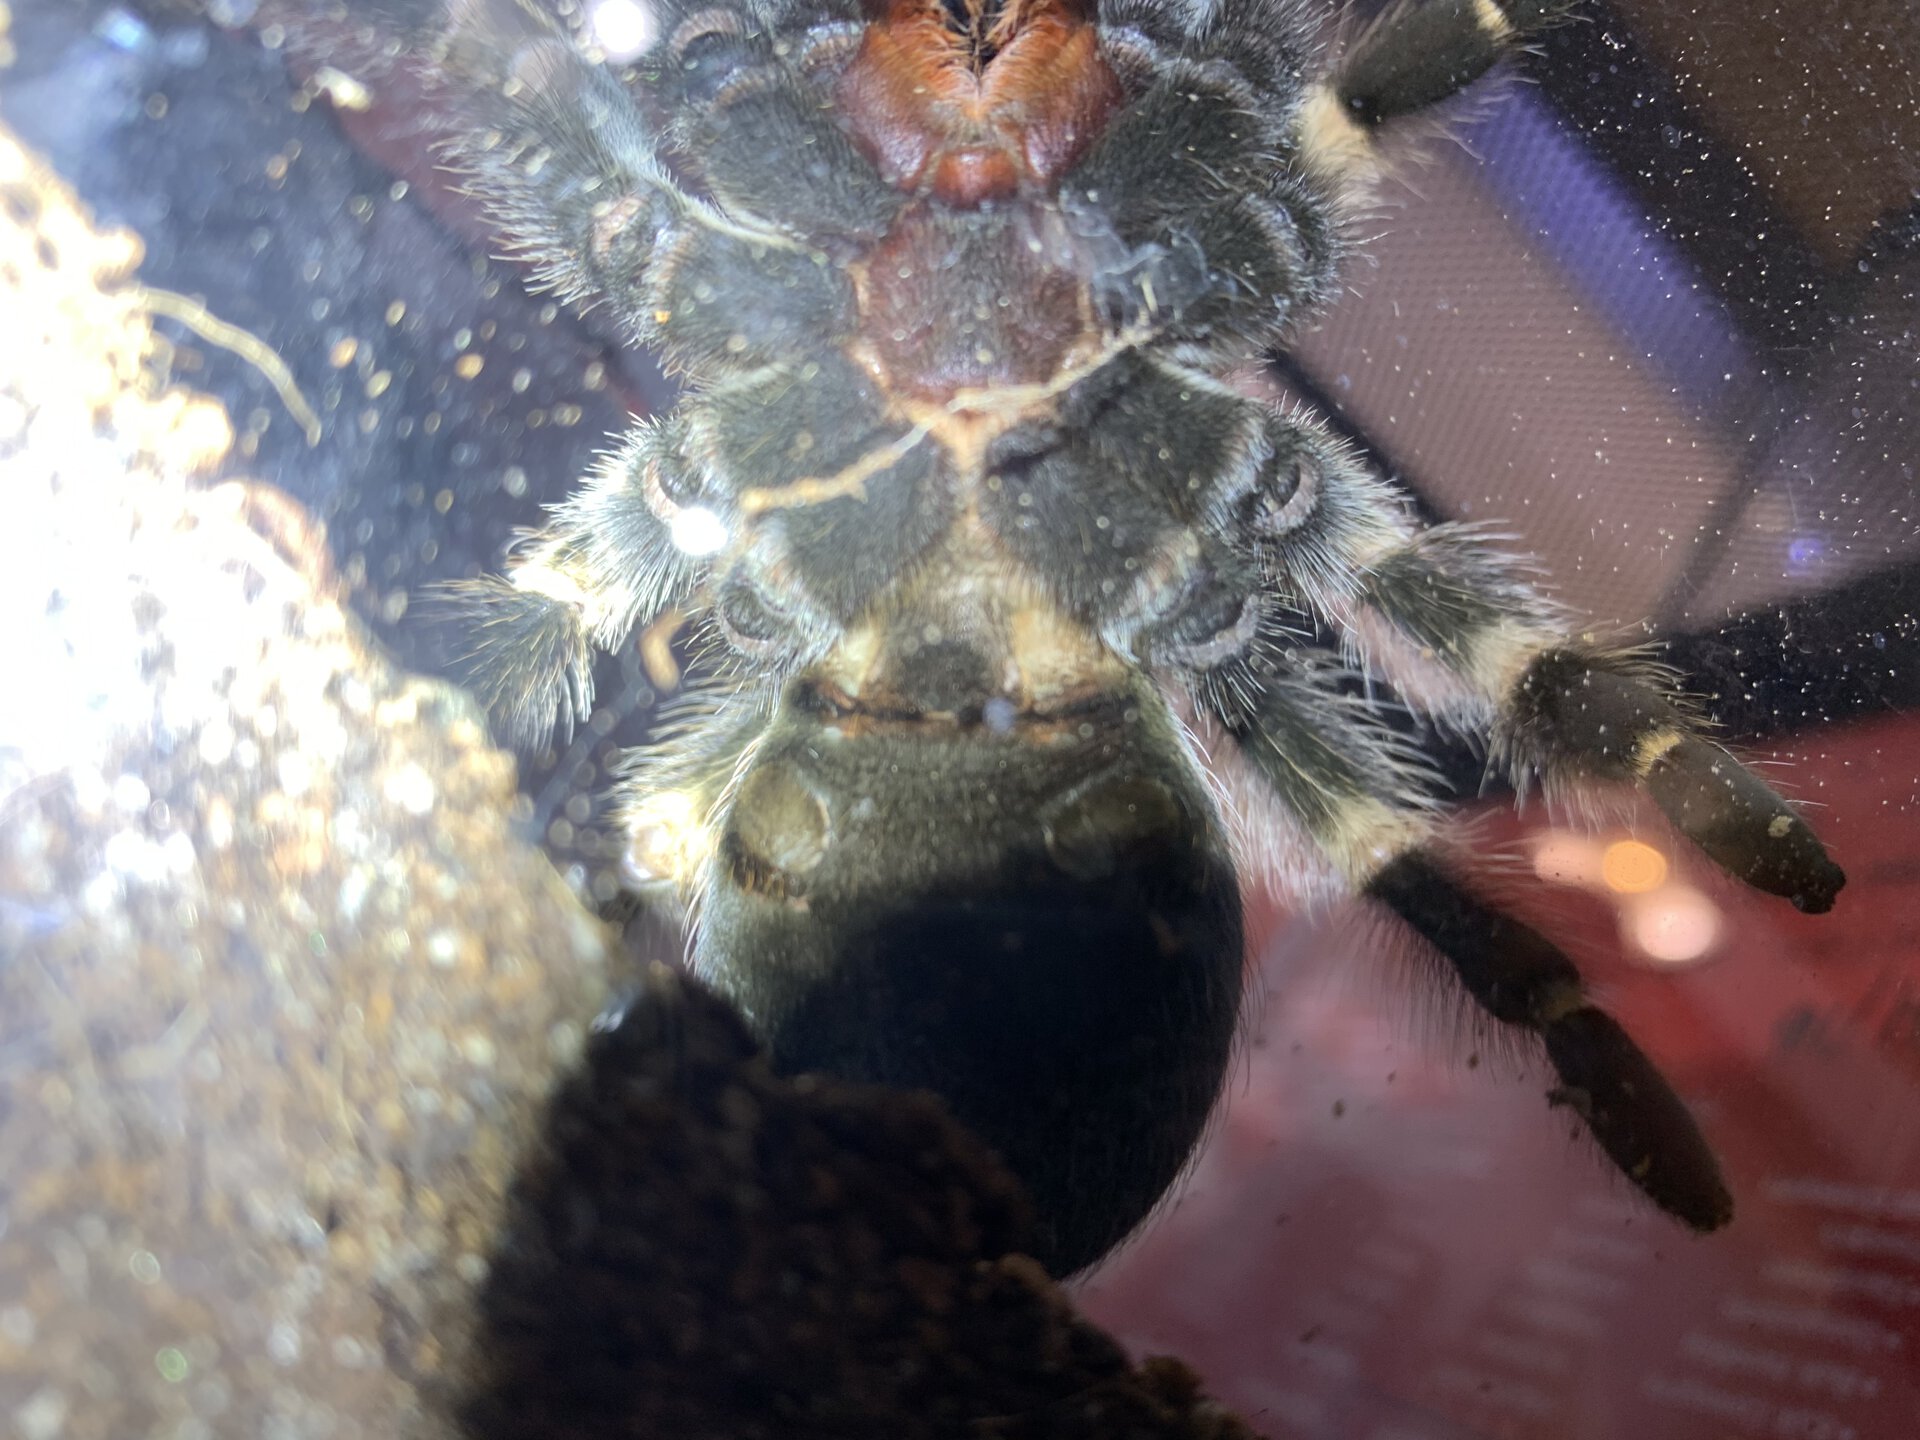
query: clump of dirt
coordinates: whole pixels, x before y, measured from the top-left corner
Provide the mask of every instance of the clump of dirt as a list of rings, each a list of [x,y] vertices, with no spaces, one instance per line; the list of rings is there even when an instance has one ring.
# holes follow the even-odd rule
[[[923,1436],[1250,1440],[1251,1431],[1202,1396],[1191,1372],[1167,1359],[1134,1368],[1114,1341],[1081,1319],[1038,1264],[1019,1253],[1029,1226],[1024,1196],[995,1158],[930,1097],[772,1074],[740,1020],[718,999],[663,969],[590,1045],[583,1069],[560,1088],[526,1164],[482,1300],[468,1423],[485,1440],[590,1440],[623,1435],[728,1440]]]

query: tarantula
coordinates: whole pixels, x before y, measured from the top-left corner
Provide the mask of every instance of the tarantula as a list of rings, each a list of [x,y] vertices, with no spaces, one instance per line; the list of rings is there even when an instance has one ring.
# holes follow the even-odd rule
[[[1001,1153],[1034,1193],[1045,1261],[1062,1274],[1092,1263],[1131,1231],[1177,1178],[1222,1087],[1244,992],[1240,870],[1262,863],[1298,893],[1354,892],[1383,904],[1435,948],[1486,1014],[1543,1042],[1564,1103],[1656,1205],[1703,1231],[1732,1213],[1713,1155],[1678,1098],[1554,945],[1475,898],[1448,870],[1432,780],[1373,698],[1373,681],[1557,795],[1636,784],[1720,867],[1811,912],[1829,909],[1844,878],[1788,804],[1705,735],[1656,667],[1582,638],[1495,543],[1469,527],[1417,525],[1402,497],[1313,419],[1256,400],[1244,377],[1329,297],[1388,128],[1450,97],[1572,6],[1565,0],[1440,0],[1392,10],[1331,59],[1298,0],[658,0],[655,40],[622,72],[529,2],[458,0],[414,31],[453,159],[546,284],[610,313],[687,377],[684,402],[633,437],[519,549],[506,575],[470,585],[481,684],[505,726],[525,741],[588,715],[590,656],[671,615],[693,620],[720,656],[666,740],[635,757],[623,793],[633,876],[687,907],[695,971],[739,1004],[781,1068],[933,1090]],[[1265,798],[1233,807],[1207,779],[1202,754]]]

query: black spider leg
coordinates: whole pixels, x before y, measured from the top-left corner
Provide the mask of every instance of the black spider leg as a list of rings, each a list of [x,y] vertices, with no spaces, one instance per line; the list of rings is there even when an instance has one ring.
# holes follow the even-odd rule
[[[1307,170],[1337,184],[1367,184],[1381,172],[1380,133],[1396,121],[1419,117],[1458,95],[1533,36],[1576,11],[1580,0],[1430,0],[1392,5],[1345,50],[1331,71],[1309,90],[1294,117],[1294,134]]]
[[[1457,95],[1544,30],[1578,12],[1582,0],[1404,0],[1389,6],[1325,68],[1305,41],[1289,0],[1223,0],[1207,5],[1164,5],[1152,0],[1103,0],[1102,15],[1108,24],[1196,62],[1226,61],[1251,90],[1252,110],[1287,131],[1281,151],[1299,159],[1299,169],[1338,192],[1363,191],[1381,172],[1380,134],[1399,120],[1417,117]],[[1319,73],[1319,78],[1303,84],[1302,73]]]
[[[427,90],[445,157],[479,199],[504,240],[533,264],[537,281],[577,306],[610,304],[639,340],[652,341],[656,328],[645,283],[653,259],[690,229],[736,236],[768,246],[790,247],[772,228],[734,215],[680,187],[662,157],[659,130],[620,78],[586,52],[531,0],[449,0],[447,30],[425,51]],[[685,69],[694,59],[677,52],[655,58],[680,86],[693,83]],[[750,44],[765,52],[769,42],[756,34]],[[757,57],[741,53],[728,62],[742,65]]]
[[[1401,751],[1367,707],[1327,690],[1294,666],[1243,657],[1193,679],[1200,704],[1236,739],[1241,753],[1350,886],[1386,906],[1438,952],[1481,1008],[1497,1021],[1538,1036],[1559,1079],[1548,1099],[1575,1110],[1607,1155],[1655,1204],[1697,1230],[1714,1230],[1731,1218],[1732,1204],[1713,1153],[1678,1096],[1619,1024],[1589,1000],[1573,962],[1539,933],[1485,905],[1457,880],[1429,848],[1432,817],[1417,763]]]
[[[1682,1101],[1618,1022],[1589,1000],[1573,962],[1537,931],[1487,906],[1458,883],[1431,854],[1416,849],[1393,858],[1367,884],[1363,893],[1385,904],[1446,958],[1476,1002],[1495,1019],[1539,1034],[1561,1083],[1548,1098],[1575,1111],[1613,1162],[1657,1205],[1698,1231],[1712,1231],[1730,1220],[1733,1206],[1712,1151]]]

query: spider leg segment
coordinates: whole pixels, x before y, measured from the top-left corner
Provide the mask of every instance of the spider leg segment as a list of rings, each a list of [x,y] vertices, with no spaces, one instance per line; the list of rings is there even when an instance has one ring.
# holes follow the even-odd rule
[[[1426,0],[1389,9],[1344,55],[1327,84],[1356,123],[1370,128],[1440,103],[1464,90],[1516,47],[1573,12],[1579,0]]]
[[[1331,693],[1291,667],[1241,664],[1199,679],[1201,706],[1223,723],[1244,756],[1321,853],[1357,892],[1382,903],[1438,952],[1480,1008],[1496,1020],[1539,1036],[1559,1080],[1549,1098],[1576,1111],[1610,1159],[1655,1203],[1696,1230],[1714,1230],[1731,1218],[1731,1201],[1710,1148],[1677,1095],[1619,1024],[1588,1000],[1574,963],[1542,935],[1489,907],[1470,893],[1431,852],[1434,816],[1421,787],[1419,770],[1376,723],[1365,723],[1362,704]]]
[[[483,203],[503,239],[532,263],[534,281],[583,309],[609,304],[640,342],[657,341],[658,307],[649,286],[654,262],[698,231],[762,251],[795,248],[771,227],[736,215],[681,188],[661,158],[662,127],[645,114],[614,71],[599,63],[532,0],[448,0],[442,28],[422,47],[430,102],[441,109],[428,123],[442,135],[441,151]],[[699,61],[715,59],[705,50],[690,59],[678,43],[673,59],[683,87],[700,84]],[[765,48],[766,36],[741,35],[737,44]]]
[[[1352,589],[1319,594],[1358,659],[1446,720],[1484,728],[1521,788],[1535,775],[1562,798],[1596,782],[1638,784],[1676,828],[1722,868],[1755,888],[1788,898],[1800,910],[1817,913],[1830,909],[1845,879],[1812,831],[1781,796],[1701,731],[1684,702],[1670,691],[1659,668],[1634,655],[1577,639],[1506,558],[1467,531],[1417,532],[1372,556],[1356,556]]]
[[[1361,697],[1342,693],[1331,682],[1343,672],[1325,652],[1292,653],[1237,661],[1198,677],[1195,688],[1202,713],[1222,726],[1312,848],[1324,858],[1343,887],[1363,886],[1388,860],[1430,838],[1434,819],[1431,775],[1422,756],[1383,724],[1376,710]]]
[[[1440,952],[1480,1007],[1499,1021],[1538,1033],[1561,1083],[1549,1098],[1574,1110],[1613,1162],[1656,1204],[1697,1231],[1712,1231],[1731,1219],[1733,1205],[1712,1152],[1682,1101],[1622,1027],[1587,998],[1574,963],[1539,933],[1485,905],[1455,881],[1433,857],[1412,850],[1388,862],[1365,887],[1365,894],[1384,903]]]
[[[1577,638],[1558,608],[1528,581],[1522,566],[1469,526],[1420,529],[1388,488],[1306,423],[1279,419],[1274,451],[1293,458],[1292,472],[1270,465],[1261,474],[1269,493],[1242,501],[1246,537],[1279,584],[1341,630],[1349,659],[1440,722],[1486,736],[1521,788],[1538,776],[1555,799],[1576,796],[1582,786],[1624,782],[1641,786],[1678,830],[1728,873],[1815,914],[1830,909],[1845,877],[1787,801],[1706,736],[1658,667],[1633,654]]]
[[[1844,878],[1787,803],[1700,733],[1654,666],[1572,637],[1563,618],[1485,534],[1465,527],[1418,528],[1395,493],[1312,424],[1271,413],[1241,489],[1219,496],[1220,537],[1248,566],[1211,565],[1135,642],[1151,662],[1186,672],[1201,711],[1227,729],[1244,757],[1347,886],[1386,905],[1438,951],[1488,1015],[1539,1035],[1561,1081],[1553,1097],[1576,1110],[1609,1156],[1654,1201],[1696,1229],[1716,1229],[1732,1206],[1711,1153],[1679,1099],[1618,1024],[1588,1001],[1573,963],[1541,935],[1491,909],[1450,876],[1431,848],[1432,822],[1423,774],[1361,702],[1338,694],[1316,677],[1339,667],[1274,651],[1270,626],[1245,621],[1246,573],[1269,607],[1306,606],[1336,627],[1355,673],[1383,679],[1411,704],[1453,727],[1485,735],[1522,781],[1539,774],[1557,792],[1610,781],[1639,782],[1683,832],[1732,874],[1810,910],[1828,909]]]

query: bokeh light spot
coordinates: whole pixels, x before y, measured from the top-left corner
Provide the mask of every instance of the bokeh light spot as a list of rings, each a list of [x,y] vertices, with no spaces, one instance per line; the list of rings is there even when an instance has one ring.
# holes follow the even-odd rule
[[[1665,966],[1686,965],[1706,958],[1720,937],[1723,922],[1719,910],[1705,894],[1686,885],[1672,884],[1655,893],[1637,897],[1622,913],[1622,929],[1628,941],[1647,959]]]
[[[1641,841],[1628,839],[1615,842],[1607,846],[1601,860],[1601,877],[1608,888],[1620,894],[1642,894],[1657,889],[1666,882],[1670,869],[1668,860],[1660,851]]]

